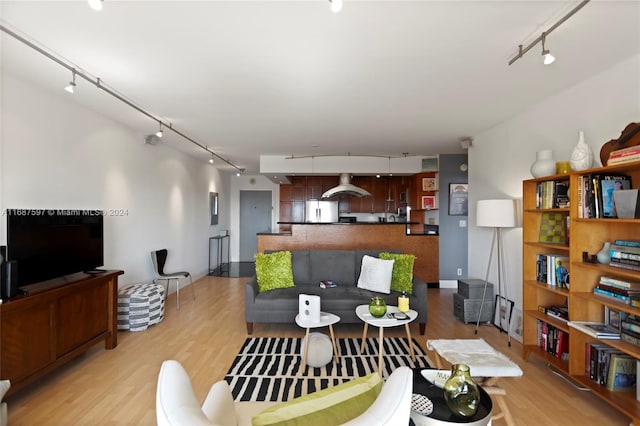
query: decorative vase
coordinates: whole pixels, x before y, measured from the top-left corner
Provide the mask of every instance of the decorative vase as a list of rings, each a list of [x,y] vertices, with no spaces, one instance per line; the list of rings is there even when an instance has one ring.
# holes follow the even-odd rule
[[[377,296],[370,299],[369,308],[369,313],[376,318],[381,318],[386,314],[387,308],[386,304],[383,298]]]
[[[572,170],[577,171],[588,169],[592,166],[594,159],[594,155],[593,151],[590,146],[585,143],[584,136],[584,132],[580,130],[579,135],[579,139],[577,145],[573,149],[570,159],[570,163]]]
[[[556,164],[553,158],[553,150],[542,150],[537,152],[536,153],[536,160],[531,166],[530,171],[533,177],[537,178],[551,175],[555,174],[556,170]]]
[[[609,263],[610,265],[610,242],[605,242],[602,248],[597,254],[597,259],[599,263],[608,265]]]
[[[444,392],[445,400],[451,412],[460,417],[471,417],[478,411],[480,396],[478,388],[471,378],[469,366],[462,364],[453,364],[451,370],[451,375],[444,385]]]

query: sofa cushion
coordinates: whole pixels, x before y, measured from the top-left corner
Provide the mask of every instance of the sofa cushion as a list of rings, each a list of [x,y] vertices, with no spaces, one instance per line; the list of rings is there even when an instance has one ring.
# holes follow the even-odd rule
[[[361,272],[358,280],[357,287],[377,292],[389,294],[390,290],[392,272],[393,268],[394,260],[386,260],[368,256],[364,256],[362,260]]]
[[[282,288],[294,287],[291,257],[291,252],[287,251],[281,251],[268,254],[257,254],[255,257],[255,263],[256,275],[259,292]]]
[[[310,284],[317,286],[321,280],[331,280],[337,283],[338,286],[355,285],[355,255],[353,250],[312,250],[309,252],[310,272]]]
[[[252,422],[253,426],[280,425],[316,425],[320,426],[341,424],[357,417],[366,411],[376,399],[382,388],[382,380],[377,373],[372,373],[367,376],[359,378],[297,398],[276,405],[253,417]]]
[[[382,259],[394,260],[391,282],[391,290],[399,292],[405,292],[408,294],[412,294],[413,266],[414,266],[415,256],[411,254],[400,254],[385,252],[381,252],[378,256]]]

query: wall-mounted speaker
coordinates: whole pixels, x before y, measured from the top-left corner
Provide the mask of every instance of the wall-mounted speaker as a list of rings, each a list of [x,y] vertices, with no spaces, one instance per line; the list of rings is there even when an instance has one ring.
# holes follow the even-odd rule
[[[17,277],[17,270],[18,266],[16,261],[8,261],[0,264],[0,274],[1,280],[0,291],[2,300],[14,298],[18,294]]]

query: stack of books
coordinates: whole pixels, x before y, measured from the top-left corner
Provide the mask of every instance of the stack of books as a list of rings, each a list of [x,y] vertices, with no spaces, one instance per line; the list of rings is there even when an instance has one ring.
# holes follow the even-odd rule
[[[569,180],[564,180],[562,181],[549,181],[539,182],[537,185],[536,208],[540,209],[563,208],[569,207]]]
[[[599,384],[604,385],[611,391],[630,391],[635,390],[636,384],[636,371],[637,373],[636,359],[630,355],[624,353],[605,344],[594,342],[586,343],[585,354],[585,373],[586,377]]]
[[[538,329],[538,347],[547,352],[553,355],[557,358],[564,359],[568,358],[569,337],[568,333],[558,329],[550,324],[540,320],[537,321]]]
[[[640,240],[615,240],[610,249],[610,266],[633,270],[640,271]]]
[[[631,305],[633,300],[635,306],[640,305],[640,283],[637,283],[606,276],[601,276],[600,280],[594,289],[594,294],[617,300],[618,301]]]
[[[609,166],[617,164],[621,164],[629,162],[640,161],[640,145],[636,145],[612,151],[607,162],[607,166]]]
[[[621,332],[620,336],[621,340],[629,343],[635,346],[640,347],[640,320],[637,316],[633,315],[628,315],[623,319],[621,321]]]
[[[623,174],[594,174],[592,175],[584,175],[579,178],[578,198],[579,210],[579,217],[590,218],[617,218],[613,197],[613,192],[622,189],[631,189],[631,177]]]
[[[538,254],[536,261],[536,277],[537,281],[561,288],[569,288],[569,267],[570,263],[568,257],[560,255]]]
[[[564,322],[568,322],[569,317],[568,305],[559,305],[545,306],[541,305],[538,307],[538,311],[545,314],[556,318]]]

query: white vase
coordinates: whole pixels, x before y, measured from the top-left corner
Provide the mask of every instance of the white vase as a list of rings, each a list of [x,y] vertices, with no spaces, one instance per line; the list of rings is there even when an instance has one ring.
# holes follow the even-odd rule
[[[597,259],[600,264],[606,264],[606,265],[610,264],[610,242],[605,242],[602,249],[597,253]]]
[[[556,170],[556,166],[555,161],[553,158],[553,150],[542,150],[537,152],[536,153],[536,160],[531,166],[530,171],[533,177],[537,178],[551,175],[555,174]]]
[[[570,159],[570,163],[572,170],[577,171],[584,170],[592,167],[594,159],[594,155],[593,151],[589,145],[585,143],[584,136],[584,132],[580,130],[579,135],[579,139],[577,145],[573,149]]]

